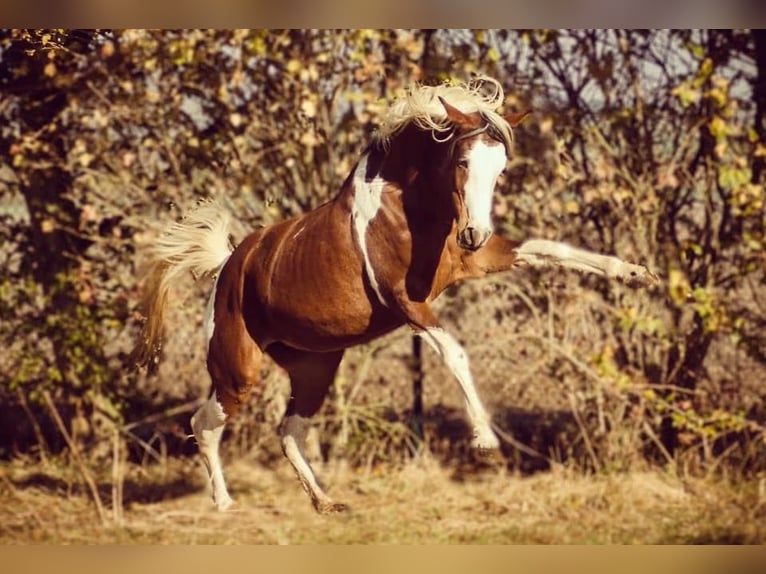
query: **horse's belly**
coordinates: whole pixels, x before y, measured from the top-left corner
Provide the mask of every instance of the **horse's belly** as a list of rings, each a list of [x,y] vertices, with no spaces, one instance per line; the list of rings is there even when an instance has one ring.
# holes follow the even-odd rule
[[[301,301],[294,301],[289,305],[271,305],[268,311],[268,319],[262,330],[255,326],[255,331],[262,331],[262,343],[266,346],[272,342],[281,342],[292,347],[306,350],[319,351],[335,350],[367,342],[401,325],[401,320],[389,310],[370,303],[368,299],[354,301],[352,296],[312,298]]]
[[[353,239],[348,235],[348,224],[329,219],[330,211],[324,210],[316,216],[301,218],[269,228],[249,239],[239,262],[231,264],[224,273],[245,274],[239,288],[243,314],[248,331],[262,349],[275,342],[306,350],[333,350],[368,341],[400,325],[402,316],[382,303],[366,278],[363,259],[354,247]],[[235,261],[240,253],[234,252]]]

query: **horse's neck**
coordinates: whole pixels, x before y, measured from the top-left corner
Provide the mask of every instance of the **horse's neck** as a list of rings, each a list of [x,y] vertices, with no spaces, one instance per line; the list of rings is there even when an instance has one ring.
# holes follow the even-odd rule
[[[375,249],[378,257],[391,257],[391,261],[410,260],[406,272],[408,289],[413,297],[423,300],[438,292],[454,280],[447,272],[455,265],[441,263],[453,256],[456,250],[455,237],[455,211],[450,186],[444,182],[434,181],[434,164],[442,150],[438,149],[429,134],[425,134],[428,139],[404,141],[396,138],[387,147],[377,142],[368,147],[344,183],[328,212],[342,218],[350,218],[351,225],[347,227],[354,236],[372,231],[365,242],[364,250]],[[367,243],[377,237],[375,245]]]
[[[409,126],[389,144],[386,150],[379,148],[371,152],[379,155],[374,159],[380,166],[379,172],[382,178],[401,191],[402,203],[408,220],[422,230],[430,234],[437,233],[440,229],[444,234],[449,229],[454,218],[454,208],[449,187],[446,182],[436,180],[433,164],[438,153],[443,153],[433,139],[430,133]]]
[[[347,178],[334,202],[343,206],[343,212],[352,217],[355,212],[373,220],[376,210],[402,210],[402,219],[407,221],[410,232],[422,240],[427,237],[429,244],[436,244],[445,239],[454,227],[455,209],[449,185],[435,180],[434,164],[439,153],[444,153],[429,133],[413,128],[407,128],[385,145],[381,142],[374,142],[365,149],[359,161]],[[399,217],[392,217],[390,221],[397,221]]]

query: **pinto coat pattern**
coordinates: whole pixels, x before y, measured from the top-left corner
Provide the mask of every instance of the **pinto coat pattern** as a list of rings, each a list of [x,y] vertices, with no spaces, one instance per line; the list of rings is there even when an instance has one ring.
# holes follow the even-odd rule
[[[459,342],[440,326],[429,305],[446,287],[460,280],[508,270],[518,266],[559,266],[615,278],[635,286],[650,285],[658,280],[647,268],[549,240],[534,239],[518,244],[492,232],[491,211],[494,188],[511,150],[512,129],[525,114],[500,115],[497,111],[505,96],[496,80],[481,77],[467,84],[413,87],[404,97],[392,102],[380,128],[334,198],[311,212],[250,233],[234,250],[228,244],[229,215],[212,201],[204,204],[170,229],[151,249],[153,264],[148,276],[144,305],[148,321],[138,351],[146,358],[158,349],[168,289],[184,272],[217,277],[206,311],[207,367],[212,383],[210,398],[191,419],[192,428],[209,474],[215,506],[222,511],[231,505],[218,452],[224,425],[235,413],[257,381],[264,352],[285,369],[290,378],[291,394],[280,429],[283,450],[318,512],[338,512],[347,507],[332,500],[320,486],[302,451],[308,423],[321,407],[346,348],[369,341],[405,324],[437,351],[456,378],[463,393],[476,448],[493,449],[500,445],[475,387],[466,354]]]

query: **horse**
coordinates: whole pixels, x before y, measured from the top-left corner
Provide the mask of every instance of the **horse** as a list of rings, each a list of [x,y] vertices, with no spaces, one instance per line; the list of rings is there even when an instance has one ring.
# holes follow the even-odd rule
[[[405,324],[438,353],[460,385],[473,434],[472,447],[492,451],[500,444],[474,384],[466,353],[458,340],[441,326],[429,304],[447,287],[459,281],[524,266],[558,266],[618,279],[632,286],[648,286],[659,281],[646,267],[541,238],[516,243],[494,232],[491,219],[494,188],[512,150],[512,131],[526,114],[498,112],[505,96],[498,80],[484,76],[467,82],[432,86],[414,85],[387,106],[378,128],[333,199],[304,214],[253,231],[234,249],[228,241],[233,217],[214,201],[206,202],[173,225],[152,246],[143,302],[146,319],[137,349],[143,359],[158,354],[169,288],[187,274],[215,278],[203,320],[211,385],[209,398],[191,417],[191,427],[209,476],[214,506],[222,512],[231,506],[218,449],[225,423],[234,416],[259,378],[259,367],[265,353],[289,375],[291,394],[278,430],[282,449],[318,513],[345,512],[347,505],[335,501],[323,490],[304,454],[304,440],[311,417],[319,412],[347,347],[371,341]]]

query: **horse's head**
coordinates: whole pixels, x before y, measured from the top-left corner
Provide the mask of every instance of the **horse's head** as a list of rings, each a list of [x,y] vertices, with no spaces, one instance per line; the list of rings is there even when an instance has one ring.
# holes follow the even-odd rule
[[[493,192],[498,178],[505,166],[508,152],[502,139],[496,134],[494,126],[480,112],[464,113],[448,103],[445,99],[439,97],[449,120],[454,124],[455,132],[449,142],[450,153],[447,166],[449,173],[454,174],[452,195],[455,203],[458,227],[457,232],[457,243],[462,249],[477,250],[488,240],[493,230],[491,216]],[[511,127],[515,127],[527,113],[506,115],[505,119]]]

